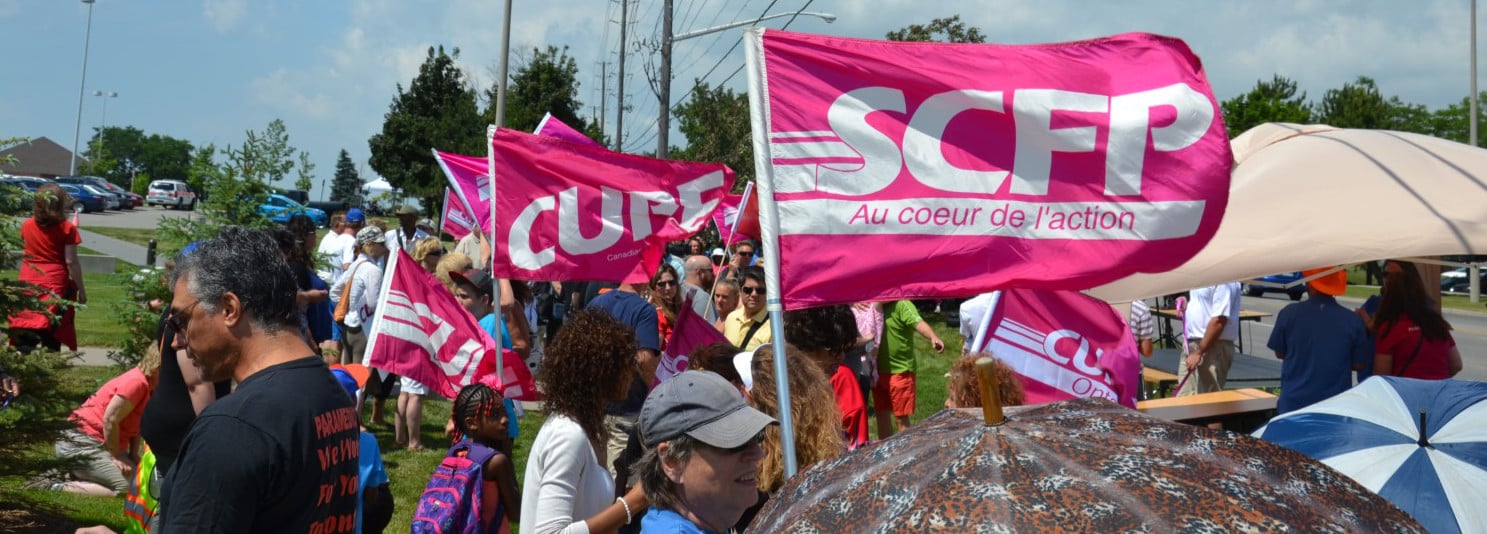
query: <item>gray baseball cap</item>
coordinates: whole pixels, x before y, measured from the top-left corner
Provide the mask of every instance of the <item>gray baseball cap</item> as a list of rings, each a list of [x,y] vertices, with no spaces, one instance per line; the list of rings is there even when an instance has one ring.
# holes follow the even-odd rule
[[[668,379],[657,386],[649,393],[642,407],[638,420],[640,437],[647,449],[685,434],[716,448],[729,449],[744,445],[770,424],[778,424],[775,419],[746,404],[738,389],[717,374],[703,371],[686,371]]]

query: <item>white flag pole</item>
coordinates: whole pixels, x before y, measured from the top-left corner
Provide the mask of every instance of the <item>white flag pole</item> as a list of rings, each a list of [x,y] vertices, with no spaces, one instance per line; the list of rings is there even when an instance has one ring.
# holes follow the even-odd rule
[[[985,346],[987,335],[990,329],[989,326],[990,321],[1000,303],[1002,296],[1002,291],[998,290],[993,292],[992,296],[977,326],[977,333],[970,351],[967,353],[973,355],[982,352]]]
[[[786,478],[793,477],[797,471],[796,450],[790,399],[783,324],[782,289],[780,282],[780,265],[783,259],[779,249],[779,214],[773,195],[773,168],[769,140],[768,112],[762,92],[765,80],[762,44],[764,29],[747,30],[744,35],[751,124],[759,198],[762,240],[759,252],[769,251],[765,258],[766,305],[773,337],[774,362],[784,473]]]
[[[501,308],[501,285],[499,281],[494,279],[496,255],[497,249],[496,245],[497,183],[497,176],[495,170],[493,139],[498,129],[496,125],[490,125],[487,130],[486,145],[487,151],[488,179],[490,191],[490,200],[489,211],[492,227],[490,235],[485,236],[491,248],[490,264],[486,266],[493,280],[492,296],[496,311],[498,320],[505,321],[504,312]],[[503,355],[499,352],[496,359],[496,376],[503,377]]]

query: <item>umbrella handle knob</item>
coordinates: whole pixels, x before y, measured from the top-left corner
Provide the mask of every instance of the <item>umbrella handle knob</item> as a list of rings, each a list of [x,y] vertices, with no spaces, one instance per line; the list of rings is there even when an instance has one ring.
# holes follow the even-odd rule
[[[999,425],[1005,421],[1005,417],[1001,403],[997,381],[995,375],[995,368],[996,362],[990,357],[983,356],[976,360],[975,365],[978,380],[984,419],[985,424],[992,426]]]

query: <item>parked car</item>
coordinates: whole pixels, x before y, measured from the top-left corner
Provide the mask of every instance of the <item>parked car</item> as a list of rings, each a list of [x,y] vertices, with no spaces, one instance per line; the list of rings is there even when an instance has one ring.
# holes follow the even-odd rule
[[[102,211],[106,208],[106,200],[102,197],[94,194],[77,185],[69,184],[59,184],[74,200],[78,205],[82,206],[84,213],[90,213]]]
[[[328,217],[323,210],[307,207],[283,195],[272,194],[267,197],[264,203],[259,205],[258,212],[273,221],[282,224],[286,223],[291,216],[302,213],[309,217],[319,228],[327,225]]]
[[[144,206],[144,197],[138,194],[131,191],[126,192],[132,202],[132,208],[138,208]]]
[[[1306,284],[1299,284],[1288,287],[1276,287],[1254,284],[1245,284],[1245,294],[1252,297],[1258,297],[1270,292],[1284,292],[1293,301],[1299,301],[1306,293]],[[1283,273],[1260,277],[1255,280],[1281,285],[1289,284],[1304,278],[1300,272],[1293,272],[1289,273]]]
[[[92,185],[82,184],[76,186],[103,199],[105,204],[105,209],[110,210],[120,210],[121,199],[104,188]]]
[[[64,176],[56,178],[55,181],[60,184],[69,184],[79,186],[91,186],[99,190],[100,193],[107,197],[112,199],[111,205],[108,209],[119,209],[123,202],[123,195],[116,193],[108,186],[112,185],[106,179],[95,176],[84,176]]]
[[[111,182],[103,181],[101,185],[104,189],[118,198],[118,205],[117,209],[122,210],[132,210],[135,206],[132,196],[134,194]],[[91,184],[96,187],[100,184]]]
[[[151,182],[147,190],[146,201],[149,205],[158,205],[167,208],[181,208],[193,211],[197,199],[195,194],[185,182],[174,180],[156,180]]]
[[[1443,292],[1469,294],[1470,286],[1470,281],[1467,268],[1464,267],[1442,272],[1441,291]],[[1487,290],[1487,268],[1479,269],[1479,290]]]
[[[4,182],[11,184],[30,192],[34,192],[42,185],[51,181],[41,178],[22,176],[8,176],[4,177]]]

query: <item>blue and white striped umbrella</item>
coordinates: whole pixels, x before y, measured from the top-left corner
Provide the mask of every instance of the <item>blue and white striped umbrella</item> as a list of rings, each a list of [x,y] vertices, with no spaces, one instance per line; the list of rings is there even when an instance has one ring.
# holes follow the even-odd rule
[[[1397,505],[1435,534],[1487,532],[1487,401],[1487,383],[1452,380],[1432,381],[1393,377],[1372,377],[1350,390],[1306,408],[1278,416],[1255,432],[1256,436],[1293,449],[1325,463]]]

